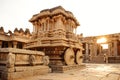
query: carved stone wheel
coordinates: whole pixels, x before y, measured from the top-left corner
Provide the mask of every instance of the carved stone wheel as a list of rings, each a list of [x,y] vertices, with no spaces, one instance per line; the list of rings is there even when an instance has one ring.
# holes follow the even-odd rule
[[[82,50],[78,50],[76,54],[76,63],[80,65],[82,62],[83,61]]]
[[[64,58],[65,62],[67,65],[71,65],[75,64],[74,60],[75,62],[75,55],[73,49],[69,48],[65,51]]]

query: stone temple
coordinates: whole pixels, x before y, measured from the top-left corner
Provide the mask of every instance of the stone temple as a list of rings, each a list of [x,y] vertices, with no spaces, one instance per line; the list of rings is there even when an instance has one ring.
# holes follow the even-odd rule
[[[83,46],[85,50],[83,52],[84,58],[84,62],[93,63],[120,63],[120,33],[117,33],[113,34],[103,35],[97,36],[93,36],[85,37],[81,38],[81,40],[83,44]],[[101,40],[105,39],[106,37],[106,41],[100,42],[98,41]],[[107,45],[106,49],[105,47],[104,49],[104,45]]]
[[[23,29],[18,29],[16,28],[13,33],[11,31],[5,32],[3,27],[0,27],[0,79],[5,80],[17,80],[15,79],[31,76],[45,74],[51,72],[64,72],[73,69],[78,69],[82,67],[83,66],[82,63],[83,58],[82,54],[83,50],[82,44],[80,41],[81,36],[77,36],[76,33],[76,27],[80,25],[76,19],[70,11],[66,11],[65,9],[60,6],[50,9],[47,9],[40,11],[40,13],[33,15],[33,17],[29,20],[33,25],[33,31],[31,34],[28,28],[24,32]]]

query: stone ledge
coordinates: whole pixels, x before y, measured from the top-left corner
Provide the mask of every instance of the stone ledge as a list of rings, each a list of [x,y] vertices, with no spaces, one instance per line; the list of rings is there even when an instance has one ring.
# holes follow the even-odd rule
[[[51,66],[52,70],[52,72],[58,73],[62,73],[73,70],[77,69],[81,69],[85,68],[85,65],[83,64],[79,65],[75,65],[67,66]]]
[[[17,53],[24,54],[34,54],[41,55],[45,55],[44,52],[36,51],[29,50],[23,49],[10,48],[0,48],[0,52],[10,52],[15,53],[19,54]]]

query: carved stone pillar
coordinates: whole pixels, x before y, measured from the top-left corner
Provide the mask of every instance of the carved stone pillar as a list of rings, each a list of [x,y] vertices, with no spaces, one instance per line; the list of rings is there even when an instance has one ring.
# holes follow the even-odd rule
[[[98,44],[94,43],[94,51],[92,57],[95,56],[96,56],[97,50],[97,45]]]
[[[70,21],[70,29],[69,29],[71,33],[72,31],[72,23]]]
[[[15,40],[13,43],[13,48],[17,48],[17,42]]]
[[[41,31],[45,30],[43,28],[43,23],[41,23]]]
[[[33,24],[33,32],[35,32],[35,26]]]
[[[33,66],[35,65],[35,55],[30,55],[29,58],[30,65]]]
[[[92,56],[94,51],[93,44],[90,44],[90,49],[89,60],[91,60]]]
[[[48,32],[50,27],[49,23],[49,19],[47,22],[47,30]]]
[[[110,43],[108,43],[108,56],[112,56],[111,55],[112,44]]]
[[[22,48],[26,47],[25,46],[25,43],[22,43]]]
[[[85,62],[88,62],[89,54],[89,49],[88,45],[89,47],[88,43],[85,43],[85,59],[86,57]]]
[[[0,41],[0,48],[2,48],[2,41]]]
[[[7,57],[7,61],[6,64],[7,68],[13,68],[15,63],[15,54],[11,53],[9,53]]]
[[[12,42],[8,42],[8,47],[11,48],[12,48]]]
[[[37,28],[38,24],[37,26],[37,21],[35,21],[35,33],[37,33]]]
[[[101,44],[98,44],[97,47],[97,52],[96,56],[101,55],[102,49]]]
[[[46,25],[44,21],[43,26],[44,30],[42,31],[46,31]]]
[[[77,33],[77,29],[75,27],[75,35]]]
[[[114,41],[114,56],[117,56],[117,41]]]

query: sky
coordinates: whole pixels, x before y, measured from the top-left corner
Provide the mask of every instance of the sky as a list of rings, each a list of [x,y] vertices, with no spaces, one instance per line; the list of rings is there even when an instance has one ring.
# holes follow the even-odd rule
[[[24,31],[27,28],[29,28],[32,33],[33,28],[32,24],[29,21],[30,18],[35,14],[39,13],[41,10],[51,8],[58,6],[62,6],[64,9],[72,12],[80,24],[77,29],[77,34],[83,34],[83,36],[93,36],[109,34],[118,33],[120,32],[119,28],[120,26],[120,1],[118,0],[0,0],[0,26],[3,26],[5,31],[7,32],[8,30],[15,31],[13,30],[17,27],[18,29],[23,28]]]

